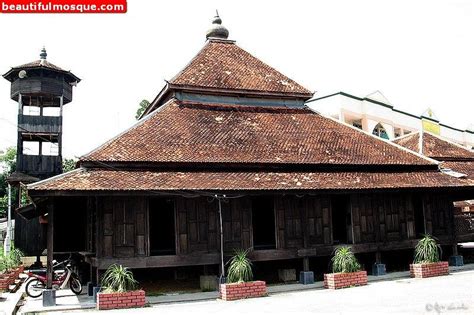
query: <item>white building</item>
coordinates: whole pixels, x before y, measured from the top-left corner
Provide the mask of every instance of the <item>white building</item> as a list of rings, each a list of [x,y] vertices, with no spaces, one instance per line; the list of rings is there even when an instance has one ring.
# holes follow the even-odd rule
[[[377,91],[365,97],[359,97],[344,92],[340,92],[333,94],[313,99],[307,102],[308,106],[324,115],[329,116],[377,135],[390,140],[403,135],[420,130],[422,126],[424,130],[428,131],[470,148],[474,148],[474,128],[470,128],[463,130],[446,125],[440,122],[430,109],[419,116],[396,109],[384,96],[381,92]]]

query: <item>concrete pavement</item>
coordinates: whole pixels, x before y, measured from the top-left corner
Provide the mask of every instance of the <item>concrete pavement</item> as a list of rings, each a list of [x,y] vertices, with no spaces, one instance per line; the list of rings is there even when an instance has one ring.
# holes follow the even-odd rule
[[[166,304],[158,304],[143,309],[106,311],[106,315],[115,315],[128,314],[133,311],[142,314],[191,314],[195,315],[204,314],[209,315],[216,314],[224,314],[228,315],[237,314],[287,314],[291,313],[298,314],[474,314],[474,270],[456,272],[446,276],[424,279],[410,279],[402,278],[397,280],[373,282],[366,286],[337,290],[317,289],[286,293],[274,294],[267,297],[229,302],[219,300]],[[88,314],[99,314],[98,311],[92,310],[87,310]],[[80,311],[68,311],[70,315]],[[100,314],[105,314],[102,310]]]

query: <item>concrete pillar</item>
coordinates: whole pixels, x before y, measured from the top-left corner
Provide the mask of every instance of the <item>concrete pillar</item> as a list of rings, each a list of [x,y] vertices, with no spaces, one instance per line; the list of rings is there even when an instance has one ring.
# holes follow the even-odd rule
[[[299,281],[300,284],[304,284],[305,285],[314,283],[314,272],[310,271],[309,270],[309,257],[304,257],[303,260],[303,271],[300,272]]]

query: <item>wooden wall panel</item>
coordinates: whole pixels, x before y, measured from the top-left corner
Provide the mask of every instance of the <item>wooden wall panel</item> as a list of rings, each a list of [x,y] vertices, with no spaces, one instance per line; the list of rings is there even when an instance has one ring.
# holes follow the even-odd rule
[[[385,242],[411,239],[415,238],[414,217],[414,210],[411,195],[407,194],[392,194],[386,193],[384,194],[372,194],[352,195],[351,199],[352,213],[352,219],[354,226],[354,237],[355,243],[369,243],[379,241]]]
[[[251,208],[251,202],[250,198],[238,198],[236,199],[229,199],[222,203],[223,226],[224,236],[224,250],[229,253],[233,252],[236,249],[246,249],[251,248],[252,244]]]
[[[452,235],[452,221],[454,218],[454,207],[452,201],[445,195],[425,195],[423,199],[423,204],[426,223],[426,232],[431,234],[435,236],[448,236]]]
[[[204,198],[177,198],[176,202],[177,212],[177,226],[178,254],[184,254],[204,252],[218,252],[220,247],[219,242],[220,237],[219,224],[218,204],[216,200],[210,200]]]
[[[278,240],[277,244],[278,248],[284,248],[288,249],[293,248],[303,248],[303,232],[302,228],[303,222],[304,201],[294,196],[275,196],[275,207],[277,216],[278,236]]]
[[[324,244],[328,245],[332,243],[331,218],[331,206],[329,196],[310,196],[305,198],[305,222],[302,224],[306,227],[305,231],[308,240],[307,245],[309,247]]]
[[[147,228],[147,204],[146,199],[140,198],[115,198],[108,197],[100,199],[98,203],[102,216],[100,224],[100,238],[103,242],[100,254],[105,257],[123,257],[146,256],[148,253],[147,238],[148,233]]]

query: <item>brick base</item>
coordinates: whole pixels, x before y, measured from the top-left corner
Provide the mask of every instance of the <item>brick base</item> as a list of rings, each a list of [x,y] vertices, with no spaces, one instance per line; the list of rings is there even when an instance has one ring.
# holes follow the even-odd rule
[[[131,308],[142,307],[145,305],[145,291],[141,290],[132,291],[123,293],[102,293],[102,292],[98,294],[96,308],[100,310],[111,309]]]
[[[349,287],[354,286],[359,286],[366,285],[368,280],[366,271],[357,271],[359,272],[345,273],[338,273],[324,274],[324,287],[331,289],[337,289]]]
[[[410,276],[416,278],[424,278],[445,275],[449,274],[449,267],[447,261],[443,261],[441,262],[432,263],[414,264],[410,264]]]
[[[0,275],[0,292],[4,292],[9,290],[9,286],[14,284],[16,279],[20,276],[18,275],[23,272],[23,266],[20,266],[19,268],[13,269],[6,273]]]
[[[267,293],[267,289],[265,281],[254,281],[252,282],[237,283],[225,284],[220,284],[220,298],[227,301],[232,300],[244,299],[249,298],[265,296]]]

